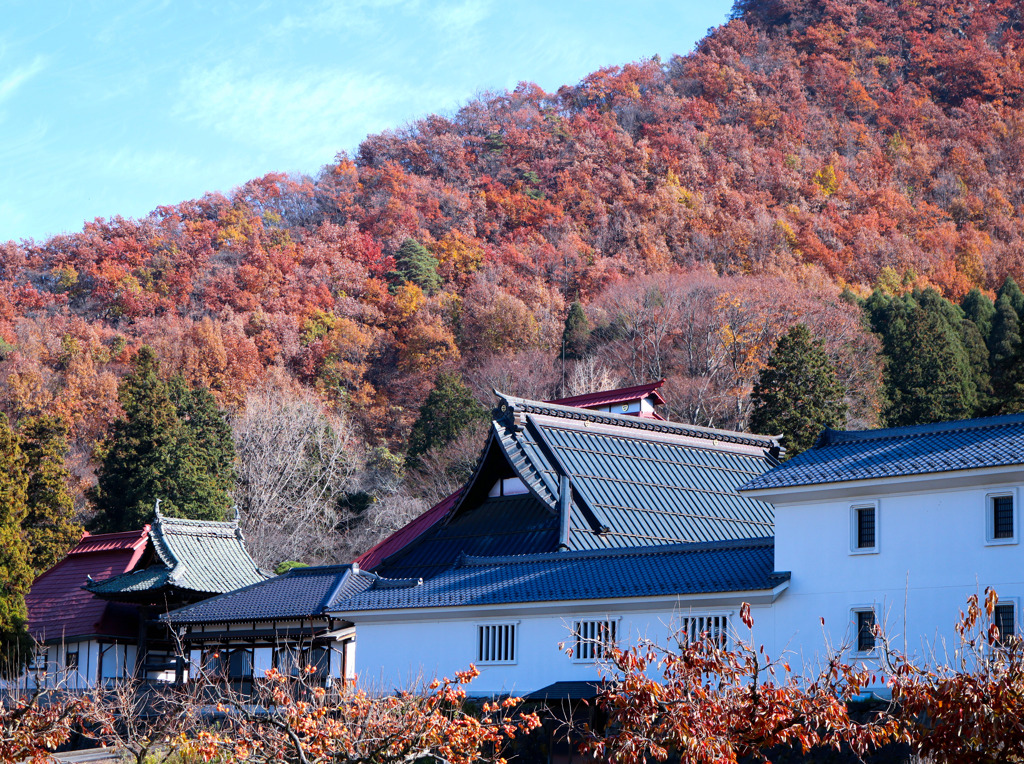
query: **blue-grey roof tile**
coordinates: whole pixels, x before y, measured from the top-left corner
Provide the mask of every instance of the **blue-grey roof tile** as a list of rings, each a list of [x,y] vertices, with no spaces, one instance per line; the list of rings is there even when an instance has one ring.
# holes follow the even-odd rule
[[[677,544],[629,549],[609,549],[489,558],[462,558],[458,565],[426,581],[389,586],[387,580],[376,582],[364,591],[345,600],[336,599],[332,609],[339,614],[386,609],[444,607],[590,599],[604,599],[770,590],[789,578],[789,574],[774,572],[774,540],[767,537],[700,544]]]
[[[815,446],[766,473],[747,482],[741,490],[766,489],[935,473],[1024,464],[1024,413],[1002,416],[907,427],[847,432],[826,430]]]
[[[248,621],[289,620],[321,616],[332,603],[347,599],[370,585],[374,577],[348,565],[294,568],[283,574],[169,613],[164,618],[178,624],[243,622]]]

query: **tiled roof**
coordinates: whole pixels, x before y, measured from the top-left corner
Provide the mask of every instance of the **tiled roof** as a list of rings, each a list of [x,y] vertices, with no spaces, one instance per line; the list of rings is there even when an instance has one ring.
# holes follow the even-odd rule
[[[82,589],[88,577],[105,578],[123,573],[137,564],[147,545],[149,525],[141,530],[111,534],[85,535],[81,541],[66,557],[35,580],[26,599],[29,617],[28,631],[39,641],[60,641],[75,636],[99,635],[134,639],[137,635],[137,616],[134,606],[102,601]]]
[[[391,582],[386,579],[376,581],[368,589],[345,600],[337,599],[331,609],[341,615],[373,610],[507,604],[512,603],[606,599],[769,590],[789,579],[789,573],[774,573],[774,539],[760,538],[697,544],[677,544],[637,549],[593,550],[491,558],[462,558],[458,565],[426,581]]]
[[[343,600],[368,587],[375,577],[351,565],[294,568],[283,574],[169,613],[164,618],[178,624],[211,623],[299,619],[320,616],[335,601]]]
[[[664,404],[665,400],[658,390],[664,385],[665,379],[637,386],[575,396],[547,401],[550,403],[581,408],[587,408],[610,405],[641,399],[651,396],[658,404]]]
[[[642,546],[772,536],[774,515],[769,504],[739,495],[736,488],[776,465],[777,442],[772,438],[612,414],[502,396],[495,414],[487,446],[471,481],[448,516],[399,553],[392,555],[375,569],[383,575],[429,577],[451,565],[461,551],[471,555],[503,555]],[[530,491],[525,495],[495,499],[486,497],[496,478],[516,475]]]
[[[240,530],[236,522],[216,522],[164,517],[158,514],[148,536],[159,562],[146,569],[89,584],[88,590],[100,596],[134,595],[169,588],[205,594],[220,594],[261,581],[267,577],[256,565],[245,549]]]
[[[846,432],[826,430],[815,446],[744,485],[742,491],[936,473],[952,471],[1024,464],[1024,413],[1003,416],[898,428]]]

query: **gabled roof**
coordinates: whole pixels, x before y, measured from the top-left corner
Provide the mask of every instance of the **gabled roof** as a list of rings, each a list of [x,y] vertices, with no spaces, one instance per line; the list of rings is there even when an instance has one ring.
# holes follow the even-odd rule
[[[666,381],[663,379],[658,381],[630,387],[592,393],[547,401],[549,403],[586,409],[640,400],[650,397],[656,404],[665,404],[665,400],[659,391]]]
[[[184,624],[298,620],[323,616],[333,603],[343,600],[370,586],[376,576],[361,570],[355,565],[294,568],[281,575],[170,612],[163,618],[176,624]]]
[[[860,431],[825,431],[814,446],[772,470],[749,481],[741,490],[756,490],[926,474],[1024,464],[1024,414],[1009,415],[916,426]]]
[[[164,517],[158,513],[149,533],[149,540],[157,560],[154,565],[114,577],[89,583],[87,590],[101,597],[141,601],[171,590],[206,595],[223,593],[264,580],[267,576],[256,565],[246,551],[237,522],[216,522]]]
[[[587,410],[500,395],[487,445],[471,480],[445,519],[376,569],[384,575],[429,577],[453,563],[460,552],[490,555],[612,548],[772,536],[773,530],[772,506],[738,494],[736,488],[777,464],[778,443],[774,438]],[[499,499],[487,498],[492,485],[501,477],[518,477],[528,489],[527,494]]]
[[[354,562],[363,570],[372,570],[384,560],[400,551],[444,518],[447,513],[454,507],[461,493],[461,489],[447,497],[407,524],[359,556]]]
[[[136,565],[146,549],[149,526],[136,531],[95,535],[85,534],[77,546],[62,560],[36,578],[26,598],[29,617],[28,630],[38,641],[61,641],[76,636],[103,636],[135,639],[138,631],[135,607],[100,600],[82,589],[89,577],[106,578],[124,573]]]
[[[428,580],[376,580],[365,590],[346,599],[337,599],[333,608],[339,615],[380,610],[629,598],[771,590],[789,580],[789,573],[774,573],[774,539],[758,538],[695,544],[676,544],[645,548],[593,550],[488,558],[461,557],[456,566]]]

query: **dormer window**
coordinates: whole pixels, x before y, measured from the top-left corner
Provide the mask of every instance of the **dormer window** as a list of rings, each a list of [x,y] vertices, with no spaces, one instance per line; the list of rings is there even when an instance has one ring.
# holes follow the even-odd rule
[[[491,489],[488,495],[491,498],[502,496],[522,495],[528,493],[528,489],[519,477],[499,479]]]
[[[1015,493],[1012,491],[1004,493],[994,493],[986,496],[986,535],[987,543],[992,545],[1011,544],[1017,543],[1017,527]]]

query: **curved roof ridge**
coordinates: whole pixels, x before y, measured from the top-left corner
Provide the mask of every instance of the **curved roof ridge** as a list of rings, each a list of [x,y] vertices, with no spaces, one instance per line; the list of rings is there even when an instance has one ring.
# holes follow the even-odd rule
[[[868,441],[918,437],[936,434],[962,432],[990,429],[1024,423],[1024,413],[986,417],[889,428],[861,430],[835,430],[828,428],[823,431],[819,445],[824,446]]]
[[[508,410],[547,415],[552,417],[591,422],[647,431],[687,436],[695,438],[772,449],[781,449],[780,436],[765,436],[693,425],[605,412],[526,399],[494,391],[501,401],[498,408],[498,414],[504,414]]]

